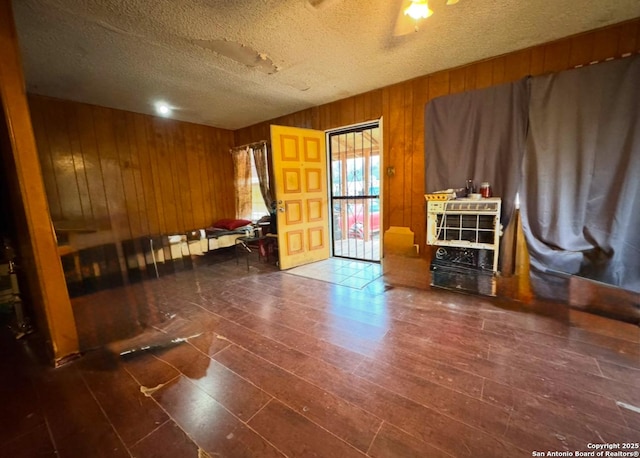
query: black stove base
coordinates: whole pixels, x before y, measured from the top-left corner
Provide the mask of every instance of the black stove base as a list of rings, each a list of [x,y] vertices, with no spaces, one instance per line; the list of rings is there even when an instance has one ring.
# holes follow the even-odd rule
[[[495,297],[496,295],[496,279],[492,272],[490,272],[462,267],[450,266],[446,266],[432,263],[431,268],[431,286],[459,292]]]

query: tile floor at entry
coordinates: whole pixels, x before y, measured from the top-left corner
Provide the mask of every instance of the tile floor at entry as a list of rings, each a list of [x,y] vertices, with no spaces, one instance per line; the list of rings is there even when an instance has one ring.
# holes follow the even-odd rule
[[[333,257],[326,260],[316,262],[287,270],[287,273],[295,275],[323,281],[353,288],[360,289],[365,287],[381,277],[382,273],[381,265],[377,263],[366,262],[336,257]]]
[[[0,332],[2,413],[0,420],[0,456],[17,457],[363,457],[531,457],[533,451],[587,451],[589,443],[637,442],[640,436],[640,340],[638,327],[546,304],[557,312],[552,316],[537,315],[515,303],[439,290],[422,290],[403,287],[357,289],[280,272],[266,263],[253,263],[250,270],[233,258],[135,285],[76,298],[73,303],[85,356],[56,370],[43,365],[32,350],[35,336],[16,341],[6,331]],[[171,340],[186,337],[186,342],[167,345]],[[127,357],[119,356],[125,350],[136,350]]]

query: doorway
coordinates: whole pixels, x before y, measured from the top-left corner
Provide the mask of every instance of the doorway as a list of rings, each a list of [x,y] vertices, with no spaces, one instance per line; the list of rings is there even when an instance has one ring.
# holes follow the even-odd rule
[[[381,178],[380,174],[382,150],[380,120],[327,132],[328,155],[330,162],[330,207],[332,211],[332,253],[334,257],[373,262],[380,262],[381,256],[380,234],[382,223],[382,211],[380,198]]]

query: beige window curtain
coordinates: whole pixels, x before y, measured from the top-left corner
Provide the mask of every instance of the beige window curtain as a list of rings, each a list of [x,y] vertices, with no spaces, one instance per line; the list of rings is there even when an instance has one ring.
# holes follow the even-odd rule
[[[236,198],[236,218],[247,219],[251,218],[252,207],[251,178],[251,158],[249,154],[250,150],[250,146],[242,146],[231,150],[234,165]]]
[[[252,147],[253,155],[259,182],[261,194],[264,200],[267,209],[270,209],[274,198],[270,185],[268,169],[268,161],[267,144],[266,142],[261,145]]]

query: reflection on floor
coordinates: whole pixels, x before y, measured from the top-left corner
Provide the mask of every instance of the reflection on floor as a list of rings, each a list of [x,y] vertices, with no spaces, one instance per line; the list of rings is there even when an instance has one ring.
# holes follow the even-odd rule
[[[100,292],[73,301],[84,348],[92,350],[79,359],[55,370],[40,363],[32,351],[37,334],[18,341],[4,330],[0,334],[0,388],[3,413],[0,417],[0,455],[10,457],[194,457],[198,456],[255,457],[530,457],[533,451],[589,451],[588,443],[635,443],[640,435],[640,335],[636,326],[573,311],[552,302],[526,306],[511,300],[460,294],[441,289],[403,287],[355,289],[278,271],[276,267],[253,258],[250,267],[231,258],[130,286]],[[546,306],[547,316],[535,313]],[[426,276],[427,270],[408,274]]]
[[[329,259],[297,267],[286,271],[287,273],[300,276],[358,289],[362,289],[381,277],[382,271],[380,264],[334,257]]]

